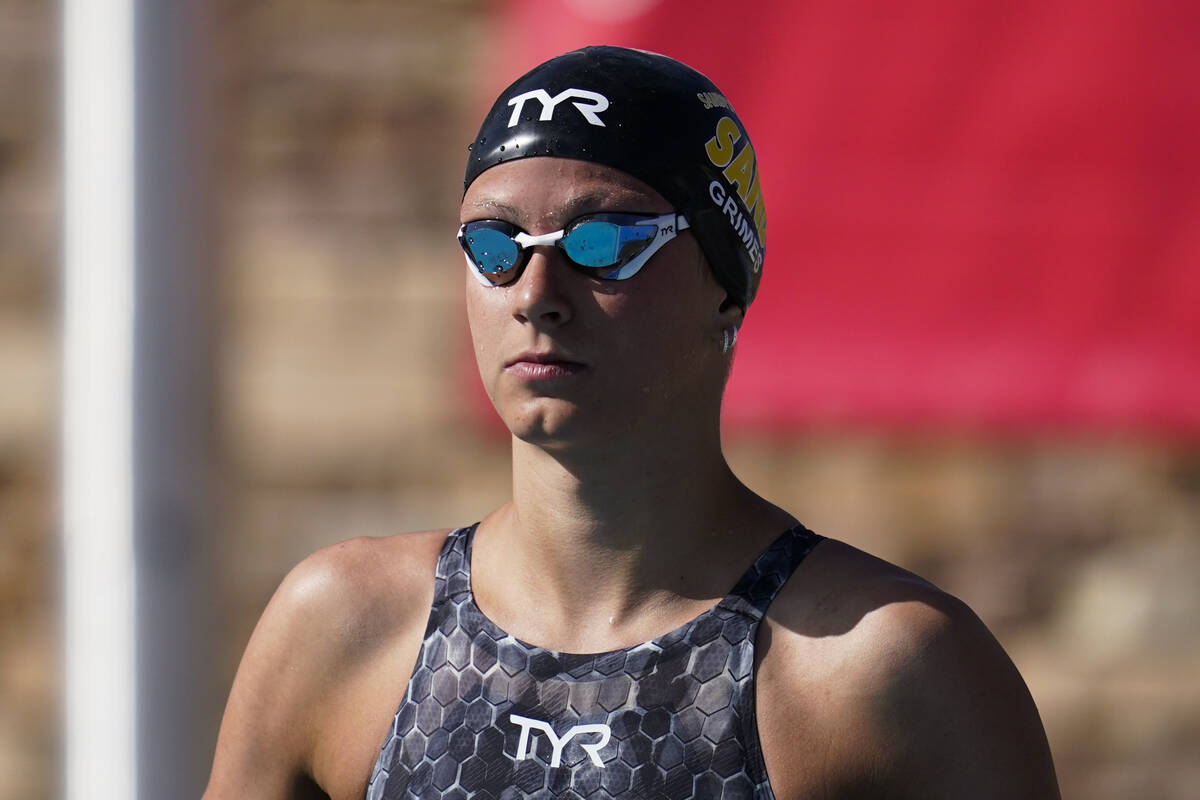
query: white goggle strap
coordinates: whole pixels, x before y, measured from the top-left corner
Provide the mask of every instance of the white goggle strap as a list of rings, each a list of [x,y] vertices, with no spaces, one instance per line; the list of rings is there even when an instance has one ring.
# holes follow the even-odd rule
[[[565,228],[558,231],[536,236],[530,235],[524,232],[518,232],[512,239],[523,249],[535,246],[552,245],[561,239],[565,234]]]
[[[635,275],[659,249],[674,238],[681,231],[690,227],[688,222],[682,214],[668,214],[649,220],[645,222],[657,225],[658,233],[653,242],[644,250],[624,265],[605,275],[608,279],[620,280],[629,278]]]

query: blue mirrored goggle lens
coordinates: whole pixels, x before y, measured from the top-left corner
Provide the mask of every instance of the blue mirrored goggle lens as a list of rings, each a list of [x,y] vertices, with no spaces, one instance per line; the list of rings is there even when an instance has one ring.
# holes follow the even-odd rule
[[[581,223],[570,230],[561,241],[561,247],[572,261],[581,266],[593,268],[604,268],[624,263],[641,251],[657,234],[657,225],[621,225],[608,221],[590,220]]]
[[[472,260],[480,272],[490,276],[508,272],[516,267],[520,256],[520,248],[507,232],[493,228],[481,227],[467,230],[464,235],[465,243]]]

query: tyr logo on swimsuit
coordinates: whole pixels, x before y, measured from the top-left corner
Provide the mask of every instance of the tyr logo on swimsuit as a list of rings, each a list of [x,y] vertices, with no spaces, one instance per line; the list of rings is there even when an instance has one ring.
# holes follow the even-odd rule
[[[549,723],[515,714],[510,714],[510,720],[520,726],[521,730],[515,760],[524,760],[528,755],[536,754],[537,744],[536,734],[531,731],[538,731],[545,734],[552,748],[549,766],[558,768],[561,764],[562,752],[568,742],[574,737],[581,734],[599,734],[600,740],[589,743],[579,742],[579,746],[585,751],[594,765],[603,768],[604,764],[599,754],[609,741],[611,736],[611,729],[607,724],[599,723],[572,726],[560,739]]]
[[[552,119],[556,107],[565,100],[573,97],[579,100],[572,104],[590,125],[605,127],[605,123],[597,115],[609,108],[609,101],[604,95],[584,89],[568,88],[552,97],[545,89],[537,89],[525,92],[510,99],[507,104],[514,107],[507,127],[511,128],[517,125],[526,101],[530,99],[537,99],[542,106],[539,121],[547,121]],[[586,103],[581,101],[591,101]]]

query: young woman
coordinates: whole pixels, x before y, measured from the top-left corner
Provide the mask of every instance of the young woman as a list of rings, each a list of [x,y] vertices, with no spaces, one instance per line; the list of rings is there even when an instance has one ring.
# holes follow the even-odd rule
[[[534,69],[500,94],[469,155],[459,237],[466,256],[466,302],[480,375],[497,412],[512,433],[513,499],[470,527],[347,542],[312,555],[287,576],[249,643],[226,710],[207,798],[464,798],[468,797],[791,798],[829,797],[1050,798],[1058,792],[1045,735],[1026,687],[1004,652],[969,609],[922,579],[837,541],[821,538],[742,484],[725,463],[720,444],[720,405],[736,335],[757,290],[764,254],[765,217],[754,150],[731,104],[706,77],[668,57],[600,46],[562,55]]]

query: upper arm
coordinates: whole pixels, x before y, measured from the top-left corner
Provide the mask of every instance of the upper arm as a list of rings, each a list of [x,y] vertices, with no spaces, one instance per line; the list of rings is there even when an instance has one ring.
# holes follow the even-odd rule
[[[963,603],[939,592],[924,600],[909,601],[883,610],[880,637],[887,655],[867,708],[871,727],[885,749],[876,763],[885,782],[902,796],[929,798],[1011,798],[1058,798],[1059,794],[1048,743],[1032,697],[1011,660],[979,619]]]
[[[416,613],[428,607],[426,592],[396,592],[397,575],[404,576],[406,564],[395,564],[396,548],[379,540],[357,539],[327,548],[305,559],[283,579],[255,628],[236,674],[220,729],[206,800],[272,800],[299,796],[310,778],[323,730],[331,729],[330,716],[345,687],[404,631],[406,609]]]
[[[206,800],[229,798],[271,799],[291,797],[293,784],[303,775],[311,746],[309,722],[312,701],[317,697],[321,680],[319,666],[321,633],[319,619],[321,606],[336,602],[337,565],[318,553],[294,568],[279,586],[255,628],[238,669],[223,716]]]
[[[984,625],[967,606],[918,577],[832,539],[811,553],[774,603],[759,637],[762,652],[756,683],[758,725],[767,769],[777,797],[1058,798],[1057,784],[1046,738],[1033,701],[1014,665]]]

